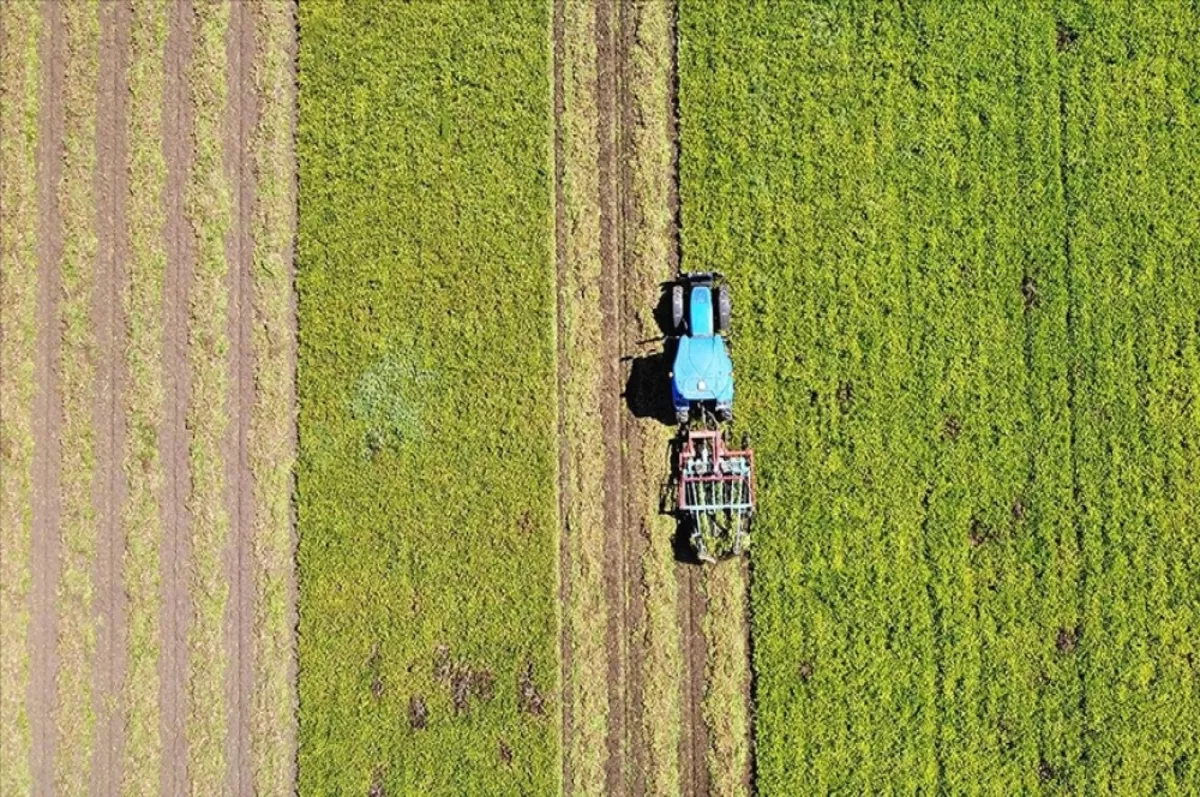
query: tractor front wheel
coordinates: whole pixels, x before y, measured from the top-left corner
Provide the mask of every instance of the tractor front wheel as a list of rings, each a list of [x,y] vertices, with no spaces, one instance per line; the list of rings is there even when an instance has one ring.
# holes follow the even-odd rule
[[[673,285],[671,292],[672,332],[675,334],[681,334],[683,330],[684,314],[684,289],[682,285]]]
[[[717,296],[717,319],[716,317],[717,331],[720,333],[725,333],[729,331],[731,320],[731,299],[729,287],[725,284],[718,287]]]

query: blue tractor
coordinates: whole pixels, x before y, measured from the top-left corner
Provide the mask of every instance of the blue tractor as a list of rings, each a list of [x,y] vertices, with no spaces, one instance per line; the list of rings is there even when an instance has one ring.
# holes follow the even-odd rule
[[[673,403],[677,420],[681,424],[688,424],[695,409],[702,415],[709,411],[719,422],[732,420],[733,394],[732,362],[723,335],[729,331],[731,308],[729,288],[720,273],[695,273],[684,275],[671,289],[672,330],[677,342],[671,376]]]
[[[749,525],[755,510],[756,496],[753,452],[746,447],[737,451],[726,445],[726,432],[719,426],[732,420],[734,386],[731,359],[724,336],[729,332],[731,307],[729,288],[719,273],[685,274],[671,289],[672,330],[676,345],[671,376],[673,403],[681,434],[675,473],[677,510],[690,527],[690,543],[701,561],[713,562],[722,557],[740,555],[749,544]],[[699,419],[699,425],[692,425],[693,415]]]

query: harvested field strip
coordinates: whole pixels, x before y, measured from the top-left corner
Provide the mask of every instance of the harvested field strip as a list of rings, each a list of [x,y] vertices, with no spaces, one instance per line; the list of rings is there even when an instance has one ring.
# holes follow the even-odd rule
[[[36,329],[37,229],[36,165],[40,84],[38,49],[41,21],[37,6],[31,2],[0,3],[0,794],[30,793],[32,781],[29,765],[31,738],[26,699],[29,677],[29,649],[33,452],[34,358]]]
[[[552,256],[550,4],[310,3],[300,5],[300,249],[298,262],[300,449],[297,486],[300,535],[300,789],[301,793],[554,793],[561,789],[556,586],[559,546],[556,505],[554,264]]]
[[[249,458],[254,480],[255,638],[255,663],[252,726],[254,789],[257,794],[283,794],[293,790],[295,779],[296,711],[294,613],[295,578],[291,500],[295,442],[295,349],[292,258],[295,223],[295,153],[292,139],[295,101],[293,60],[295,12],[291,3],[263,3],[254,5],[256,37],[254,81],[259,100],[259,122],[252,141],[257,198],[252,225],[253,243],[255,401],[251,417]]]
[[[565,207],[563,261],[559,266],[560,333],[567,358],[561,366],[563,429],[567,451],[567,471],[563,476],[565,515],[562,543],[564,552],[566,650],[564,744],[565,785],[569,794],[600,794],[604,788],[609,712],[609,662],[608,633],[609,608],[606,601],[604,565],[606,559],[605,468],[595,452],[605,438],[601,406],[603,371],[600,360],[604,322],[601,311],[601,262],[596,10],[592,4],[567,2],[561,4],[562,32],[561,56],[562,107],[557,119],[561,164],[561,200]]]
[[[672,24],[671,5],[653,0],[640,0],[631,6],[631,16],[622,23],[634,25],[628,84],[635,110],[630,168],[635,218],[625,220],[635,225],[628,239],[628,270],[624,279],[635,341],[655,340],[661,333],[651,310],[660,300],[660,284],[673,277],[674,224],[671,187],[674,165],[671,138]],[[653,795],[681,794],[680,756],[684,670],[673,542],[675,521],[659,512],[659,490],[672,431],[654,418],[637,421],[638,444],[634,452],[633,472],[640,478],[632,501],[641,532],[646,538],[640,565],[640,583],[645,609],[642,645],[643,722],[646,745],[646,793]],[[660,383],[645,386],[653,391],[662,389]],[[647,368],[649,374],[661,373],[662,369]]]
[[[224,646],[224,617],[229,588],[222,562],[230,525],[225,497],[226,483],[222,446],[228,422],[229,374],[227,324],[228,312],[226,238],[232,225],[230,189],[223,167],[222,135],[226,105],[226,39],[230,14],[229,2],[197,3],[194,7],[192,59],[189,70],[189,88],[194,120],[194,159],[185,198],[185,211],[196,237],[196,260],[188,296],[188,359],[191,370],[191,394],[188,408],[190,492],[186,503],[192,521],[189,588],[192,604],[192,621],[188,631],[188,696],[187,729],[189,790],[203,794],[219,794],[226,781],[225,736],[227,732],[227,708],[224,683],[230,656]]]
[[[160,561],[163,535],[162,494],[165,476],[158,443],[163,421],[165,395],[162,364],[164,338],[162,306],[166,265],[165,234],[166,161],[163,152],[164,61],[167,26],[166,5],[160,0],[134,0],[131,10],[128,110],[129,192],[126,208],[129,254],[122,301],[126,321],[128,388],[124,398],[127,426],[124,467],[128,491],[121,518],[125,542],[123,567],[128,635],[124,691],[126,727],[122,773],[122,792],[144,794],[158,790],[162,757],[159,696],[160,616],[162,603]]]
[[[725,566],[710,568],[703,584],[708,603],[703,625],[708,647],[708,660],[706,669],[707,687],[703,702],[703,714],[709,737],[707,760],[709,793],[713,795],[748,795],[750,770],[749,683],[750,678],[746,619],[747,582],[739,562],[728,562]]]
[[[63,794],[82,794],[87,790],[94,739],[95,716],[92,703],[92,679],[96,640],[93,576],[98,532],[92,497],[96,440],[93,425],[96,350],[91,318],[97,249],[93,187],[96,158],[96,93],[99,77],[99,3],[82,1],[64,4],[65,65],[63,167],[56,197],[63,227],[59,316],[62,339],[59,391],[62,412],[60,490],[61,510],[61,572],[57,594],[57,697],[54,716],[58,740],[55,774],[56,791]]]
[[[1200,786],[1200,709],[1196,638],[1200,620],[1200,586],[1196,578],[1199,481],[1195,450],[1200,423],[1195,400],[1200,381],[1197,347],[1197,272],[1200,268],[1200,235],[1196,214],[1200,168],[1197,162],[1197,40],[1200,12],[1189,4],[1117,7],[1103,3],[1083,3],[1060,20],[1071,42],[1060,54],[1069,244],[1068,268],[1076,424],[1073,449],[1082,514],[1082,617],[1073,632],[1084,681],[1083,751],[1087,763],[1069,781],[1076,791],[1101,794],[1154,790],[1166,793],[1194,793]]]

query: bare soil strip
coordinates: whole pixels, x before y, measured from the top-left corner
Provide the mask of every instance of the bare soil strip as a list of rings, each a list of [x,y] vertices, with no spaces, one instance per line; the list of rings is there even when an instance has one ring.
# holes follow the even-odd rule
[[[296,533],[292,509],[293,469],[296,452],[296,315],[294,286],[294,239],[296,223],[295,104],[295,6],[291,3],[262,3],[251,6],[255,15],[254,82],[260,109],[252,147],[257,196],[252,220],[253,252],[253,344],[255,401],[251,416],[249,459],[254,481],[253,563],[255,567],[254,656],[251,743],[253,753],[254,791],[259,794],[284,794],[294,790],[296,771],[297,696],[295,551]]]
[[[37,143],[40,78],[38,43],[41,16],[33,3],[0,3],[0,763],[0,794],[28,793],[32,786],[30,767],[31,736],[27,697],[30,681],[30,629],[33,475],[35,448],[33,416],[36,396],[34,383],[37,319]]]
[[[225,612],[224,644],[230,659],[224,678],[228,733],[225,740],[225,754],[228,764],[226,787],[234,795],[249,791],[253,776],[250,742],[250,692],[254,670],[252,637],[254,613],[253,571],[253,489],[248,453],[251,408],[254,400],[253,354],[251,350],[253,286],[251,225],[254,206],[254,183],[249,142],[257,121],[252,69],[254,53],[254,16],[245,2],[232,5],[226,39],[227,83],[223,158],[226,182],[230,187],[232,223],[224,245],[228,270],[226,284],[229,309],[226,333],[229,342],[227,366],[230,375],[227,410],[230,421],[221,449],[225,467],[226,509],[230,520],[229,541],[223,556],[224,577],[230,588]]]
[[[609,719],[606,742],[608,751],[604,785],[607,794],[630,793],[633,770],[627,733],[631,704],[629,689],[630,661],[626,591],[628,533],[625,524],[622,446],[625,442],[624,408],[621,404],[620,358],[623,335],[620,298],[622,237],[621,174],[617,151],[620,128],[617,104],[618,60],[616,49],[620,23],[616,2],[602,0],[595,5],[597,152],[600,265],[598,309],[601,321],[599,346],[600,372],[599,403],[603,445],[604,587],[608,616],[607,634]]]
[[[160,430],[159,450],[164,471],[162,574],[162,634],[160,718],[162,740],[161,791],[169,795],[188,791],[188,752],[184,725],[188,659],[187,637],[191,614],[187,586],[192,521],[185,501],[189,491],[188,436],[184,415],[191,398],[191,376],[187,361],[187,327],[189,291],[195,255],[193,242],[184,213],[184,193],[191,165],[192,116],[186,83],[191,58],[192,12],[190,0],[169,3],[169,24],[166,44],[163,128],[163,143],[167,173],[166,194],[166,270],[164,278],[164,344],[162,364],[166,398],[164,422]]]
[[[28,707],[32,740],[31,769],[35,793],[53,793],[53,763],[57,745],[51,710],[56,701],[56,675],[58,666],[55,600],[59,579],[60,484],[59,480],[61,409],[58,393],[60,262],[62,250],[62,223],[55,192],[60,180],[63,126],[62,89],[65,64],[65,46],[61,3],[47,0],[41,4],[41,95],[37,143],[37,186],[39,221],[38,229],[37,348],[35,364],[34,467],[32,522],[32,563],[31,670]]]
[[[126,322],[120,301],[128,256],[125,208],[128,190],[126,139],[126,76],[130,29],[129,8],[127,2],[111,2],[100,5],[100,56],[96,127],[96,231],[98,242],[95,291],[92,299],[91,322],[96,338],[96,383],[92,421],[96,430],[96,477],[93,487],[93,504],[99,535],[94,574],[98,630],[94,674],[93,711],[97,717],[95,754],[92,763],[91,788],[95,794],[115,794],[120,786],[124,722],[122,694],[126,655],[125,593],[121,577],[124,542],[120,518],[126,490],[121,460],[125,443],[125,414],[121,405],[127,379],[122,353],[127,349]]]

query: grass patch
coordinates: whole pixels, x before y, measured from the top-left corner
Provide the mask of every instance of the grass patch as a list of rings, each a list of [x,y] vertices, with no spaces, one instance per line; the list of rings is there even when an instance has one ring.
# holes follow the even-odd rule
[[[652,419],[638,424],[641,435],[640,458],[633,471],[643,475],[642,483],[634,487],[648,542],[640,563],[645,612],[646,657],[641,663],[643,670],[644,720],[647,748],[647,793],[672,796],[681,792],[679,757],[682,733],[684,671],[675,558],[672,541],[676,526],[672,518],[660,514],[658,490],[672,431]],[[674,246],[670,189],[674,169],[669,114],[673,112],[668,95],[672,74],[671,5],[653,0],[641,0],[630,7],[630,18],[622,23],[635,25],[629,85],[638,120],[633,130],[632,188],[637,217],[630,246],[629,270],[624,276],[625,284],[639,287],[638,308],[655,308],[660,298],[660,284],[671,278],[671,251]],[[638,340],[651,339],[662,334],[649,312],[634,315],[642,323],[635,333]]]
[[[123,563],[128,639],[124,689],[126,723],[121,786],[126,793],[148,793],[158,789],[162,756],[159,697],[159,658],[161,647],[161,548],[163,536],[161,497],[165,476],[158,446],[165,401],[162,366],[164,340],[162,310],[166,258],[164,234],[166,222],[164,204],[167,174],[163,145],[164,56],[167,31],[167,7],[158,0],[135,0],[131,9],[128,106],[129,192],[126,202],[129,253],[126,282],[121,293],[126,321],[128,385],[124,398],[127,427],[124,462],[127,493],[120,520],[125,542]]]
[[[1196,474],[1181,463],[1194,438],[1196,262],[1194,136],[1194,55],[1183,45],[1198,24],[1192,8],[1118,13],[1106,4],[1014,7],[885,5],[874,9],[685,2],[681,10],[684,244],[689,264],[728,272],[737,298],[740,423],[754,434],[761,474],[753,585],[758,789],[773,793],[970,790],[982,782],[1001,792],[1196,790],[1193,668],[1196,538],[1181,531],[1196,515]]]
[[[604,568],[606,555],[604,503],[604,467],[595,454],[604,437],[600,399],[603,374],[600,354],[602,350],[600,218],[599,127],[597,70],[596,9],[587,3],[562,4],[562,112],[558,120],[561,152],[564,260],[560,267],[560,330],[565,362],[561,362],[562,422],[567,470],[564,481],[565,528],[562,535],[566,558],[564,618],[567,642],[564,682],[569,720],[563,749],[571,794],[598,794],[605,784],[606,736],[608,728],[608,607],[605,593]]]
[[[99,5],[93,0],[68,4],[63,9],[66,60],[63,97],[64,129],[62,177],[55,194],[62,220],[63,246],[61,268],[59,391],[61,400],[61,571],[57,595],[57,688],[54,715],[58,738],[55,763],[55,787],[62,794],[83,794],[87,788],[94,737],[95,715],[92,703],[92,681],[96,634],[93,606],[93,570],[99,533],[91,494],[95,465],[95,431],[93,427],[96,345],[91,324],[97,250],[94,197],[96,96],[99,74]]]
[[[561,787],[558,673],[555,359],[550,134],[549,4],[474,5],[328,2],[300,6],[300,312],[298,505],[300,533],[300,791],[307,793],[549,793]]]
[[[227,332],[228,296],[225,242],[232,225],[232,203],[223,163],[223,134],[227,95],[226,42],[230,13],[230,3],[197,3],[193,8],[193,46],[188,75],[190,99],[194,116],[194,160],[185,194],[185,213],[195,234],[196,258],[188,296],[188,358],[191,371],[191,393],[186,419],[189,436],[190,492],[187,499],[191,541],[189,589],[193,607],[192,621],[188,630],[188,776],[193,793],[214,794],[222,791],[226,777],[225,736],[228,730],[224,686],[228,657],[224,645],[224,617],[229,588],[222,561],[230,526],[225,500],[226,482],[222,446],[228,422],[229,369]]]
[[[294,550],[292,524],[292,470],[295,459],[295,340],[291,266],[295,229],[295,156],[292,125],[295,96],[292,53],[295,18],[292,4],[267,3],[254,5],[256,37],[254,82],[259,100],[260,120],[251,145],[255,165],[257,200],[251,230],[253,241],[255,403],[251,411],[249,439],[251,469],[254,480],[254,551],[256,566],[255,670],[252,733],[256,793],[281,794],[294,789],[296,738],[295,636],[294,631]]]
[[[33,448],[34,360],[36,330],[37,240],[36,158],[41,85],[38,52],[41,19],[35,4],[14,2],[0,5],[0,284],[0,751],[5,765],[0,768],[0,794],[28,793],[33,788],[29,764],[31,734],[25,699],[29,678],[29,653],[31,529]]]

